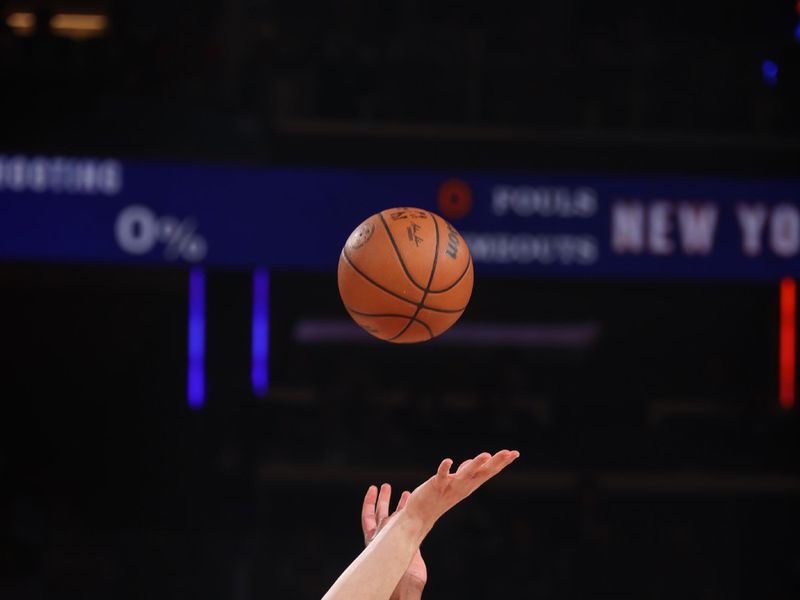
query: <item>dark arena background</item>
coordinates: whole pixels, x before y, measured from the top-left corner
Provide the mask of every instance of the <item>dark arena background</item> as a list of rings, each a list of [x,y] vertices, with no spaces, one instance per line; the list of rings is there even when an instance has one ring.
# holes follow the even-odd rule
[[[800,3],[789,0],[443,2],[342,0],[54,1],[0,1],[0,587],[1,600],[76,599],[235,600],[320,598],[363,545],[358,515],[367,485],[389,481],[397,491],[420,484],[446,455],[459,461],[485,449],[518,448],[523,455],[512,467],[442,519],[421,548],[430,573],[423,597],[434,599],[690,600],[793,599],[800,598],[800,451],[796,383],[797,280],[800,270]],[[439,212],[463,234],[474,259],[475,283],[470,307],[451,330],[429,343],[402,346],[374,340],[351,320],[338,297],[336,266],[345,239],[370,214],[401,205]]]

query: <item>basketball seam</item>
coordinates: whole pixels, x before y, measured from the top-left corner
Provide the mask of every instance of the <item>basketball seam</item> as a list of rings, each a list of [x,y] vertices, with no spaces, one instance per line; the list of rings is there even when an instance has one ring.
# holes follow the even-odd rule
[[[464,278],[472,264],[472,260],[470,255],[467,265],[463,271],[455,281],[450,285],[445,288],[438,290],[429,290],[429,294],[438,294],[446,292],[454,288]]]
[[[385,220],[382,213],[377,213],[386,231],[392,245],[399,260],[401,266],[407,277],[412,284],[419,289],[424,291],[425,288],[416,282],[414,278],[411,275],[405,263],[395,239]],[[435,261],[436,256],[435,254],[434,259]],[[438,253],[438,246],[437,251]]]
[[[405,333],[411,325],[413,321],[417,320],[416,318],[424,304],[425,299],[428,293],[434,277],[438,261],[439,245],[439,229],[437,220],[435,216],[428,212],[434,223],[436,236],[435,239],[435,249],[433,262],[427,285],[423,291],[423,295],[419,303],[413,316],[411,317],[406,325],[397,335],[389,339],[392,340],[397,339]],[[430,339],[434,338],[433,337],[432,331],[429,330]]]
[[[425,322],[418,318],[402,314],[386,313],[368,313],[356,310],[346,305],[344,306],[348,311],[356,314],[360,316],[375,317],[395,317],[411,319],[419,323],[425,327],[432,338],[433,336],[431,327]]]
[[[358,268],[351,258],[347,254],[346,250],[343,250],[342,255],[347,263],[353,268],[353,270],[369,282],[386,293],[403,301],[418,307],[435,312],[446,313],[454,313],[463,312],[466,308],[466,306],[458,309],[444,309],[431,307],[409,299],[402,296],[385,287],[371,278]]]

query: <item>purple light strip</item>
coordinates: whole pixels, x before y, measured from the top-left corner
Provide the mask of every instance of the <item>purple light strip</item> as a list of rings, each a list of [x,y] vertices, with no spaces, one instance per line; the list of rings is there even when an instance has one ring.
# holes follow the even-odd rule
[[[252,283],[253,292],[252,299],[251,344],[251,381],[253,393],[261,398],[267,394],[269,381],[268,372],[269,346],[269,273],[265,268],[254,269]]]
[[[190,408],[194,410],[202,409],[205,401],[205,285],[205,274],[203,268],[194,268],[190,271],[189,278],[188,335],[187,401]]]
[[[524,323],[467,322],[458,324],[439,338],[425,344],[440,346],[480,346],[484,347],[501,346],[556,348],[578,349],[590,347],[597,339],[601,331],[600,325],[592,322],[554,323]],[[294,341],[306,344],[370,344],[387,348],[390,347],[364,332],[350,319],[301,319],[296,325],[293,332]]]

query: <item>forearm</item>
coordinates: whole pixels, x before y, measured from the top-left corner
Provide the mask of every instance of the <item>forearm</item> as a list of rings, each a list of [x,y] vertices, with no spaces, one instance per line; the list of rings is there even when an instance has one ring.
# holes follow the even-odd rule
[[[397,514],[341,575],[323,598],[323,600],[388,600],[403,575],[429,529],[422,521],[404,511]],[[415,596],[409,596],[406,600],[413,600]]]

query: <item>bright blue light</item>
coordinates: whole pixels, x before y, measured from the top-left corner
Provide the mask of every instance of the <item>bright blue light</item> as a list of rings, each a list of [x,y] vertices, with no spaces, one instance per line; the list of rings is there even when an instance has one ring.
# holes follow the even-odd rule
[[[261,397],[267,394],[268,386],[269,328],[269,272],[264,269],[256,269],[253,273],[252,285],[253,289],[252,298],[251,345],[251,383],[254,394]]]
[[[774,61],[770,60],[764,60],[762,64],[762,74],[764,81],[768,85],[773,86],[777,84],[778,80],[778,75],[779,71],[778,66]]]
[[[800,23],[799,21],[795,28],[794,33],[795,40],[799,43],[800,43]]]
[[[187,399],[190,408],[197,410],[203,407],[205,399],[205,274],[202,268],[195,268],[190,271],[189,280],[188,329],[188,360],[187,383]]]

